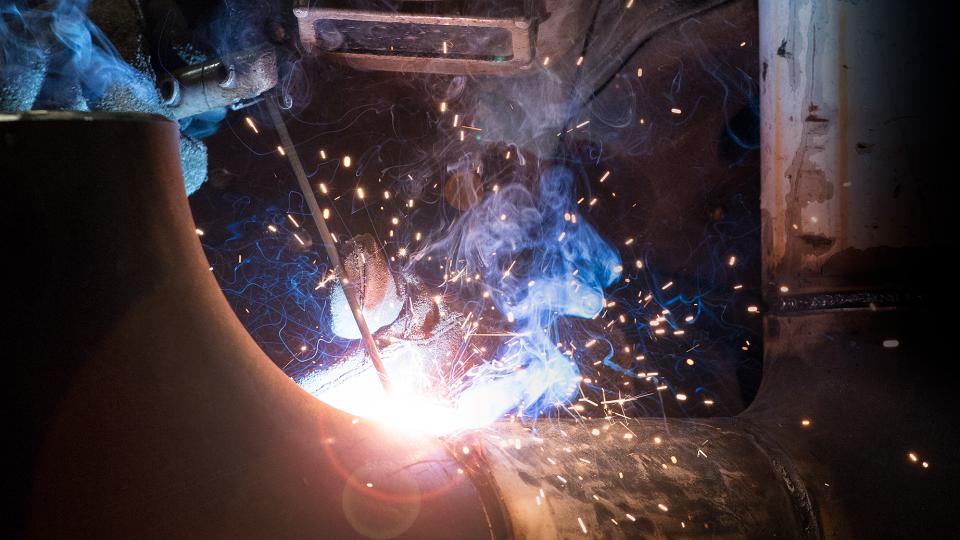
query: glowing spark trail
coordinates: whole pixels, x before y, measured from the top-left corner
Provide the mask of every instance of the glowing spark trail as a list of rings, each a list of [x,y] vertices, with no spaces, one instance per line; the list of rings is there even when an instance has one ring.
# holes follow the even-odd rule
[[[328,229],[320,208],[278,108],[272,100],[268,99],[266,101],[269,112],[285,150],[285,154],[294,172],[302,192],[306,200],[315,224],[319,231],[332,266],[338,269],[343,278],[343,290],[364,342],[385,391],[390,392],[389,378],[381,358],[375,341],[367,325],[356,296],[355,281],[351,279],[341,262],[335,246],[335,240]],[[349,165],[346,157],[345,166]]]

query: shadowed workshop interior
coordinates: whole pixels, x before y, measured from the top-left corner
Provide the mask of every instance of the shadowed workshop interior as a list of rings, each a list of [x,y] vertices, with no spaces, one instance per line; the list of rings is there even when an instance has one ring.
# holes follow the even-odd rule
[[[956,430],[950,370],[949,160],[953,7],[912,6],[897,2],[562,0],[32,1],[0,3],[0,172],[11,189],[3,199],[13,277],[5,329],[14,375],[7,379],[13,500],[4,528],[14,537],[200,536],[374,538],[937,538],[954,536]]]

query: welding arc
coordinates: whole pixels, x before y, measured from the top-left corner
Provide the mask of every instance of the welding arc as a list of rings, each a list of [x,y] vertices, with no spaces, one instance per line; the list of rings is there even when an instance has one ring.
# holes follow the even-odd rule
[[[305,198],[314,222],[319,231],[328,256],[332,264],[340,273],[344,293],[354,318],[362,336],[363,342],[377,372],[385,391],[390,393],[390,382],[376,343],[363,315],[356,291],[357,283],[351,278],[342,264],[332,236],[323,218],[317,199],[307,178],[298,154],[293,144],[279,109],[273,99],[267,97],[265,101],[272,120],[280,138],[283,149]]]

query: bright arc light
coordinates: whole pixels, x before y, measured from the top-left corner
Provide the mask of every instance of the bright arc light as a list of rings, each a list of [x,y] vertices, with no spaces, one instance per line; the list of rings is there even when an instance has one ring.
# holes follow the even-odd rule
[[[390,395],[386,394],[373,367],[367,362],[363,369],[352,371],[351,376],[341,378],[331,374],[327,377],[323,371],[311,380],[300,382],[304,387],[322,401],[349,414],[374,421],[388,428],[437,435],[443,435],[482,427],[494,419],[483,416],[481,410],[472,411],[457,407],[455,403],[437,396],[438,387],[435,369],[416,345],[406,342],[399,342],[384,348],[381,355],[390,377],[392,391]]]
[[[396,342],[381,350],[381,356],[390,378],[392,392],[386,394],[371,363],[365,357],[355,356],[344,370],[323,370],[297,382],[320,400],[349,414],[370,420],[392,429],[436,435],[444,435],[482,428],[502,417],[503,413],[525,397],[542,395],[550,388],[560,387],[565,395],[576,390],[577,371],[570,360],[557,353],[549,361],[520,370],[511,370],[507,373],[492,374],[482,369],[469,385],[463,386],[463,381],[446,381],[435,357],[411,342]]]

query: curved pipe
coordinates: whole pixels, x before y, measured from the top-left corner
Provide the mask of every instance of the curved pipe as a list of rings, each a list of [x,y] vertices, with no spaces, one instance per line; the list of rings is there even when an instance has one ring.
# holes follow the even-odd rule
[[[127,114],[31,113],[0,117],[0,162],[9,192],[2,209],[19,226],[13,240],[15,295],[7,310],[18,317],[7,326],[12,410],[19,411],[9,434],[16,454],[13,500],[25,502],[16,528],[39,537],[229,536],[258,537],[428,537],[442,530],[445,537],[485,538],[502,529],[496,506],[489,506],[437,439],[394,431],[356,419],[321,403],[295,385],[263,354],[237,320],[209,270],[190,216],[179,168],[176,124],[159,117]]]

